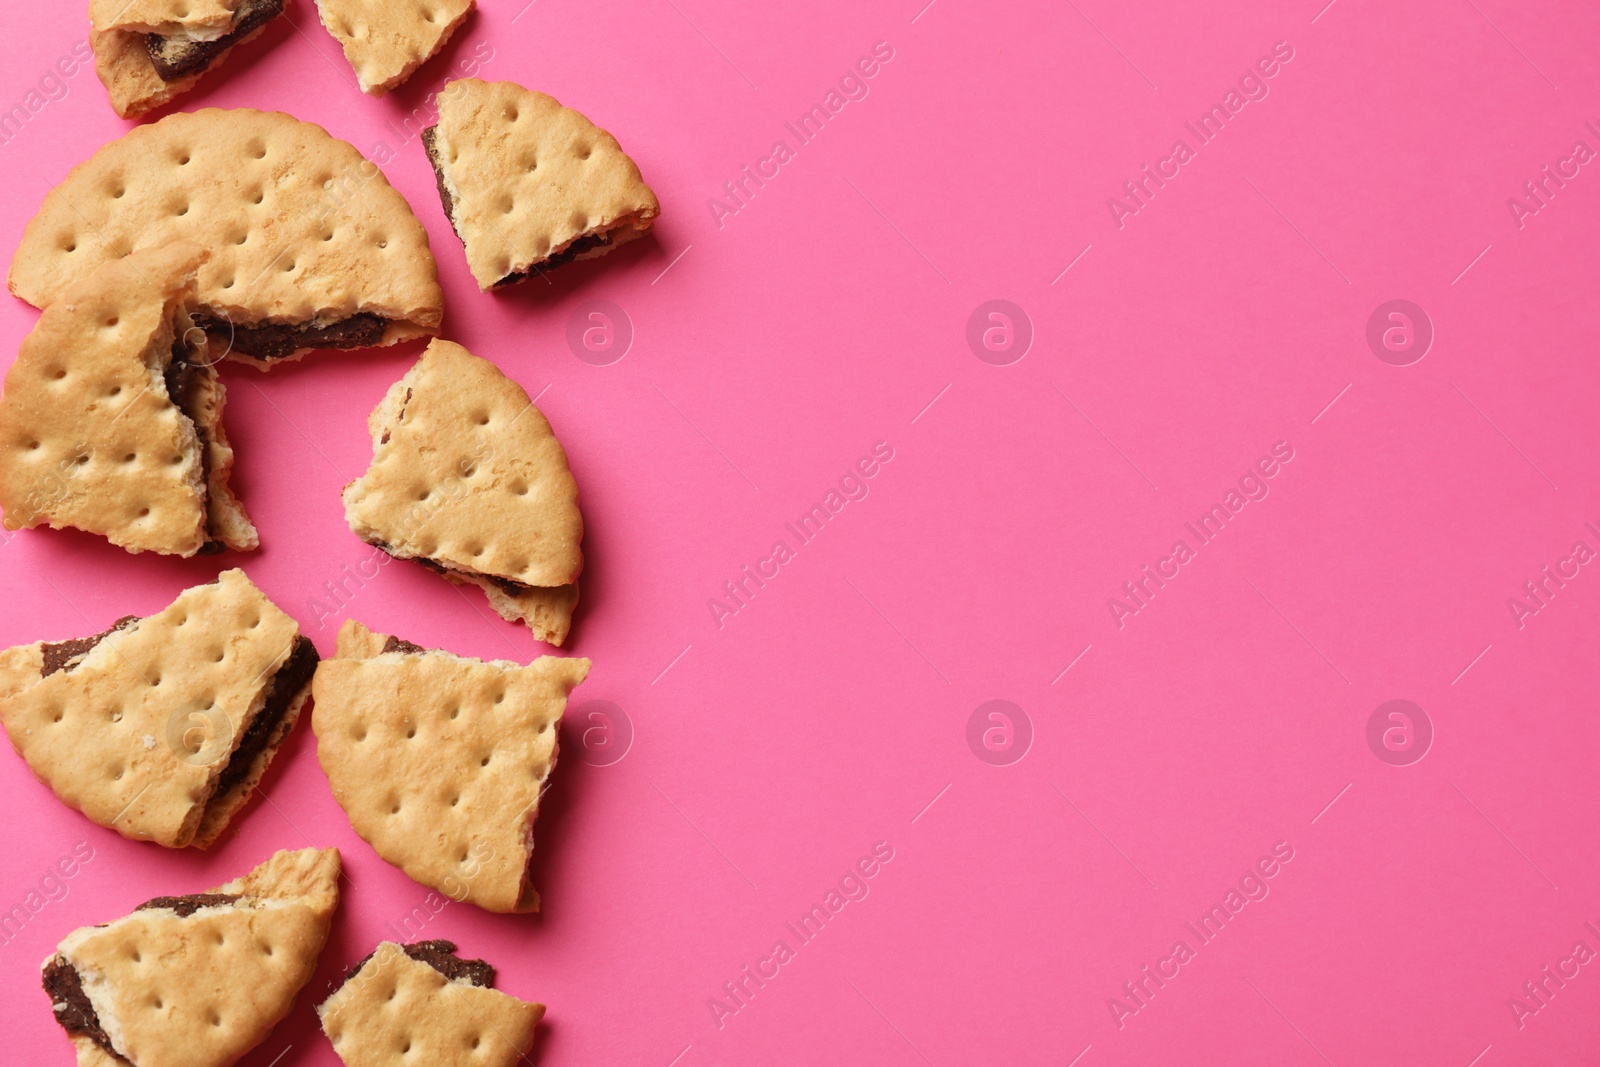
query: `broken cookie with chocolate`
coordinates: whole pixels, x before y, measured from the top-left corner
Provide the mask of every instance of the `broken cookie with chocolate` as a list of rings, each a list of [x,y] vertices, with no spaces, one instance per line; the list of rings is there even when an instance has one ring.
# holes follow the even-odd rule
[[[90,0],[90,44],[96,59],[96,69],[114,109],[122,118],[135,118],[189,90],[206,73],[221,64],[233,47],[251,39],[283,12],[285,0],[135,0]]]
[[[453,582],[481,587],[496,611],[508,620],[525,622],[538,638],[559,646],[566,640],[578,594],[583,527],[575,484],[562,446],[524,390],[492,364],[452,342],[435,339],[405,376],[393,385],[367,421],[375,449],[369,471],[343,489],[347,523],[358,536],[396,558],[413,560]]]
[[[93,637],[20,646],[0,652],[0,720],[13,746],[40,780],[89,819],[134,840],[149,840],[168,847],[210,847],[248,800],[295,723],[308,696],[319,656],[310,640],[238,570],[228,570],[212,582],[187,590],[162,612],[143,618],[128,616]]]
[[[234,454],[221,422],[226,390],[217,377],[207,338],[190,320],[197,272],[207,253],[195,243],[177,242],[105,264],[46,308],[7,372],[0,400],[0,504],[6,529],[71,527],[101,535],[131,552],[152,551],[183,556],[258,547],[257,532],[229,486]]]
[[[450,82],[438,97],[438,124],[423,130],[422,141],[435,173],[443,208],[465,249],[470,272],[484,291],[524,280],[574,260],[595,258],[646,234],[660,211],[657,198],[612,135],[548,96],[512,83],[464,79]]]
[[[505,660],[484,661],[420,646],[347,620],[339,631],[337,657],[321,662],[315,675],[312,721],[319,761],[353,828],[379,855],[417,881],[458,902],[469,902],[493,912],[538,911],[540,898],[532,883],[533,827],[558,751],[558,730],[570,691],[584,680],[591,664],[587,659],[542,657],[527,665]]]
[[[404,945],[385,941],[354,967],[329,998],[316,1008],[323,1027],[341,1061],[350,1067],[399,1062],[399,1055],[431,1067],[511,1067],[531,1051],[537,1026],[546,1011],[543,1004],[526,1002],[493,989],[495,969],[483,960],[459,958],[451,941],[436,940]]]
[[[339,900],[340,854],[332,848],[279,852],[241,878],[201,893],[155,897],[121,919],[72,931],[42,965],[42,982],[55,1018],[73,1043],[79,1066],[183,1064],[187,1067],[227,1067],[261,1042],[292,1007],[296,996],[313,974]]]

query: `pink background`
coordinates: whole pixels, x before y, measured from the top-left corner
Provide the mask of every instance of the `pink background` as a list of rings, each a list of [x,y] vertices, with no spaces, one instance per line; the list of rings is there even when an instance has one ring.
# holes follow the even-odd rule
[[[1600,966],[1566,963],[1578,941],[1600,951],[1596,686],[1600,575],[1587,565],[1520,627],[1507,602],[1600,526],[1594,401],[1600,177],[1587,165],[1520,227],[1506,201],[1583,141],[1600,150],[1600,14],[1591,4],[1456,0],[1180,4],[636,2],[487,0],[444,52],[389,99],[367,100],[306,0],[181,104],[281,108],[394,160],[383,168],[428,228],[446,292],[446,331],[536,393],[572,459],[588,528],[584,600],[569,650],[596,663],[574,702],[613,701],[636,734],[622,760],[597,767],[571,728],[538,836],[543,915],[499,918],[450,904],[412,935],[449,938],[500,967],[500,988],[550,1005],[534,1058],[542,1065],[891,1064],[1576,1064],[1600,1050]],[[88,535],[42,530],[0,536],[1,644],[87,634],[239,564],[329,653],[343,617],[468,654],[526,659],[549,650],[422,569],[395,564],[339,604],[323,588],[369,553],[343,524],[338,490],[369,461],[364,416],[416,355],[411,348],[313,358],[268,374],[226,368],[239,488],[264,536],[259,554],[184,561],[129,556]],[[0,909],[14,906],[81,840],[95,855],[0,951],[0,1014],[10,1063],[69,1063],[35,970],[60,936],[153,897],[220,883],[284,846],[339,845],[350,879],[317,980],[246,1064],[335,1064],[311,1010],[328,982],[427,897],[356,838],[331,797],[303,724],[230,838],[209,853],[168,853],[91,826],[0,751]],[[483,74],[547,91],[616,133],[661,198],[653,238],[504,294],[474,289],[421,149],[390,129],[480,48]],[[0,150],[0,246],[10,249],[52,182],[122,131],[91,71],[78,71]],[[1294,452],[1254,501],[1120,628],[1106,602],[1158,560],[1277,441]],[[894,459],[719,629],[708,603],[881,440]],[[1254,100],[1119,229],[1106,201],[1172,147],[1278,41],[1293,51]],[[739,211],[718,221],[707,202],[775,142],[880,40],[894,58]],[[81,4],[10,4],[0,106],[19,102],[87,30]],[[1423,307],[1436,333],[1425,359],[1401,368],[1378,360],[1364,338],[1374,308],[1400,297]],[[1420,705],[1436,733],[1425,759],[1393,767],[1367,746],[1367,719],[1391,698]],[[568,350],[568,317],[595,298],[624,308],[636,336],[621,362],[595,367]],[[967,347],[967,318],[991,298],[1021,306],[1035,334],[1023,359],[995,367]],[[992,698],[1020,706],[1033,734],[1023,758],[995,766],[967,744],[968,717]],[[894,855],[809,945],[785,930],[881,841]],[[1209,945],[1187,929],[1281,841],[1293,855]],[[794,955],[738,1012],[717,1017],[707,1003],[783,938]],[[1194,954],[1141,1008],[1123,989],[1182,939]],[[1533,1013],[1508,1006],[1546,966],[1578,970]],[[37,313],[6,298],[0,351],[12,353]]]

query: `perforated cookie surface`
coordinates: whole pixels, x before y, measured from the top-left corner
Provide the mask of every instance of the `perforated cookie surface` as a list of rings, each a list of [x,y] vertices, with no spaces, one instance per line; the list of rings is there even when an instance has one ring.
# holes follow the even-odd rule
[[[340,44],[364,92],[379,97],[400,84],[445,44],[473,7],[474,0],[317,0],[318,13],[324,26]]]
[[[0,504],[9,530],[35,526],[74,527],[98,534],[127,549],[193,556],[207,539],[206,497],[196,433],[168,396],[161,372],[170,358],[176,313],[191,295],[206,252],[194,243],[178,242],[105,264],[69,289],[45,310],[9,368],[0,402]]]
[[[209,892],[241,897],[184,914],[169,907],[144,908],[102,927],[82,927],[60,942],[58,953],[79,973],[83,988],[115,1050],[131,1063],[164,1067],[223,1067],[259,1043],[291,1009],[296,995],[312,975],[338,901],[339,856],[336,850],[279,852],[250,874]],[[74,1042],[91,1063],[114,1062],[97,1044],[80,1037]]]
[[[26,228],[7,277],[11,292],[38,307],[52,302],[75,280],[130,251],[190,238],[213,252],[198,274],[198,300],[207,312],[234,324],[336,322],[364,312],[388,319],[381,344],[436,332],[442,319],[442,296],[425,232],[404,199],[354,147],[316,126],[280,112],[210,109],[170,115],[107,144],[50,192]]]
[[[493,365],[450,341],[434,340],[411,370],[392,387],[367,422],[375,447],[369,471],[343,490],[347,521],[356,535],[402,558],[422,557],[440,564],[549,591],[549,595],[532,597],[525,611],[540,609],[562,613],[541,631],[564,637],[577,590],[571,588],[582,570],[582,520],[564,450],[523,389]]]
[[[187,589],[166,609],[105,637],[73,669],[54,672],[0,701],[0,720],[17,752],[61,800],[95,822],[127,836],[177,848],[193,843],[205,809],[228,757],[261,708],[264,685],[290,655],[298,630],[294,620],[277,608],[238,570],[229,570],[212,583]]]
[[[450,197],[446,210],[462,240],[473,277],[484,290],[560,252],[587,235],[608,233],[611,242],[582,253],[578,258],[596,257],[647,232],[659,212],[658,200],[613,136],[553,98],[513,83],[464,79],[451,82],[438,97],[439,119],[432,136],[442,192]]]
[[[509,1067],[531,1051],[536,1026],[545,1013],[544,1005],[526,1002],[496,990],[449,979],[428,964],[411,958],[394,942],[383,942],[361,969],[317,1009],[324,1029],[345,1067],[404,1067],[421,1062],[434,1067]]]
[[[525,878],[538,802],[557,755],[559,723],[570,691],[587,676],[587,659],[542,657],[525,667],[502,661],[487,663],[439,651],[371,653],[384,645],[352,619],[340,634],[340,657],[321,662],[312,686],[318,757],[335,795],[357,833],[383,857],[415,880],[449,896],[497,912],[535,910],[538,903]]]

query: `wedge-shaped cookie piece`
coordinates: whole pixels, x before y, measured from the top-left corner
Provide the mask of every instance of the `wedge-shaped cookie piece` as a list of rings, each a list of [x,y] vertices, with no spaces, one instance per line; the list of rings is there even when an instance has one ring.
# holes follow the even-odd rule
[[[541,657],[525,667],[510,661],[481,661],[414,645],[347,620],[339,632],[338,657],[322,662],[315,675],[313,721],[319,761],[354,829],[380,856],[419,883],[496,913],[538,911],[539,897],[530,880],[533,823],[558,751],[558,728],[570,691],[584,679],[590,666],[588,659]]]
[[[324,1029],[345,1067],[395,1067],[412,1062],[437,1067],[509,1067],[523,1060],[533,1046],[535,1029],[545,1012],[544,1004],[526,1002],[492,988],[496,971],[483,960],[460,960],[451,941],[437,940],[404,945],[386,941],[356,966],[338,989],[317,1008]]]
[[[13,746],[33,771],[65,803],[128,838],[150,840],[168,847],[207,847],[219,837],[234,814],[246,803],[298,716],[309,691],[318,656],[310,640],[238,570],[228,570],[212,582],[186,590],[167,609],[146,618],[124,617],[108,630],[86,638],[21,646],[0,653],[0,718]]]
[[[375,165],[320,127],[278,112],[206,109],[164,117],[104,146],[47,195],[39,213],[27,224],[7,277],[11,292],[40,308],[58,299],[68,286],[111,259],[181,239],[193,240],[213,253],[198,271],[198,323],[211,334],[216,352],[260,366],[323,348],[346,349],[383,345],[437,332],[442,318],[442,295],[424,229]]]
[[[316,0],[321,23],[340,44],[364,92],[378,98],[408,79],[415,70],[440,50],[471,11],[474,0]]]
[[[187,556],[203,551],[257,548],[257,533],[228,485],[234,456],[221,422],[226,393],[213,368],[206,334],[192,327],[189,310],[205,251],[191,242],[179,242],[104,264],[46,308],[7,372],[0,404],[0,506],[6,528],[71,527],[102,535],[131,552],[151,551]]]
[[[73,931],[43,964],[43,982],[57,1021],[72,1039],[79,1067],[227,1067],[256,1045],[289,1013],[297,994],[313,974],[339,900],[340,854],[332,848],[279,852],[241,878],[201,893],[151,899],[122,919]]]
[[[539,638],[559,646],[566,638],[577,599],[583,527],[575,485],[562,447],[523,389],[492,364],[450,341],[434,340],[409,372],[393,385],[367,422],[374,444],[373,463],[363,476],[345,487],[343,496],[348,524],[359,537],[398,558],[415,560],[454,582],[482,587],[496,611],[509,621],[523,620]]]
[[[224,62],[232,48],[256,36],[272,20],[283,12],[284,0],[132,0],[90,0],[90,46],[95,56],[97,74],[107,90],[112,107],[122,118],[136,118],[188,91],[208,72]]]
[[[423,131],[423,144],[434,169],[444,210],[465,248],[469,269],[482,290],[521,281],[576,259],[595,258],[647,233],[659,212],[658,200],[612,135],[552,98],[511,83],[466,79],[450,82],[438,97],[438,124]]]

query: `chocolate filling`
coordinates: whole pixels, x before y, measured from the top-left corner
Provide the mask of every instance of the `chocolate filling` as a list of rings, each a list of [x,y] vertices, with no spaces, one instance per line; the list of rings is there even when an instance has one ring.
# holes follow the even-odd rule
[[[472,985],[487,988],[492,986],[496,976],[495,968],[482,959],[462,959],[454,955],[457,946],[453,942],[441,939],[398,945],[409,958],[428,965],[451,981],[467,980]],[[376,954],[375,950],[350,968],[334,988],[334,992],[356,976]]]
[[[599,233],[578,238],[560,252],[532,264],[525,270],[510,273],[493,283],[490,288],[497,288],[524,281],[536,274],[547,272],[571,262],[584,252],[611,244],[609,233]],[[438,155],[435,143],[435,127],[424,128],[421,136],[426,154],[435,173],[436,184],[443,208],[459,238],[460,234],[455,212],[455,201],[449,190],[444,171],[444,165]]]
[[[181,36],[144,35],[146,50],[158,76],[164,81],[174,81],[202,71],[221,53],[283,12],[283,0],[243,0],[236,12],[232,29],[214,40],[200,41]]]
[[[384,654],[397,651],[409,654],[423,653],[429,651],[424,647],[391,635],[387,639],[379,654]]]
[[[112,633],[125,629],[139,622],[140,617],[129,615],[119,619],[107,630],[89,637],[53,643],[43,643],[42,648],[43,664],[41,672],[41,679],[59,671],[72,671],[91,650]]]
[[[535,263],[525,270],[508,274],[492,284],[491,288],[497,288],[521,282],[539,273],[545,273],[573,261],[584,252],[611,244],[611,236],[607,233],[597,233],[578,238],[560,252]]]
[[[264,749],[286,714],[293,700],[312,677],[319,660],[314,644],[303,635],[297,635],[290,655],[269,682],[263,706],[247,728],[229,760],[219,775],[212,798],[222,798],[248,775],[256,758]]]
[[[126,1062],[115,1050],[82,986],[80,976],[74,967],[58,954],[52,957],[43,968],[42,985],[50,998],[57,1023],[71,1036],[88,1038],[120,1062]]]
[[[172,360],[163,374],[169,398],[190,422],[196,435],[200,466],[201,483],[209,496],[210,472],[209,437],[204,421],[197,416],[201,389],[208,382],[211,368],[188,362],[189,349],[179,340],[174,342]],[[198,551],[198,555],[214,555],[227,551],[227,545],[220,541],[208,539]]]
[[[194,324],[217,338],[226,350],[265,361],[286,357],[303,348],[332,348],[347,349],[373,346],[381,343],[388,321],[372,312],[360,312],[343,320],[323,326],[309,324],[238,324],[208,315],[194,315]]]
[[[172,909],[180,918],[189,916],[202,908],[232,904],[242,897],[238,894],[205,893],[176,896],[165,896],[154,898],[138,906],[134,911],[156,909]]]
[[[397,555],[391,545],[383,542],[370,542],[393,558],[408,560],[440,575],[454,574],[483,579],[495,585],[510,596],[518,596],[531,592],[537,588],[517,581],[464,568],[448,567],[434,560],[424,557],[402,557]]]

